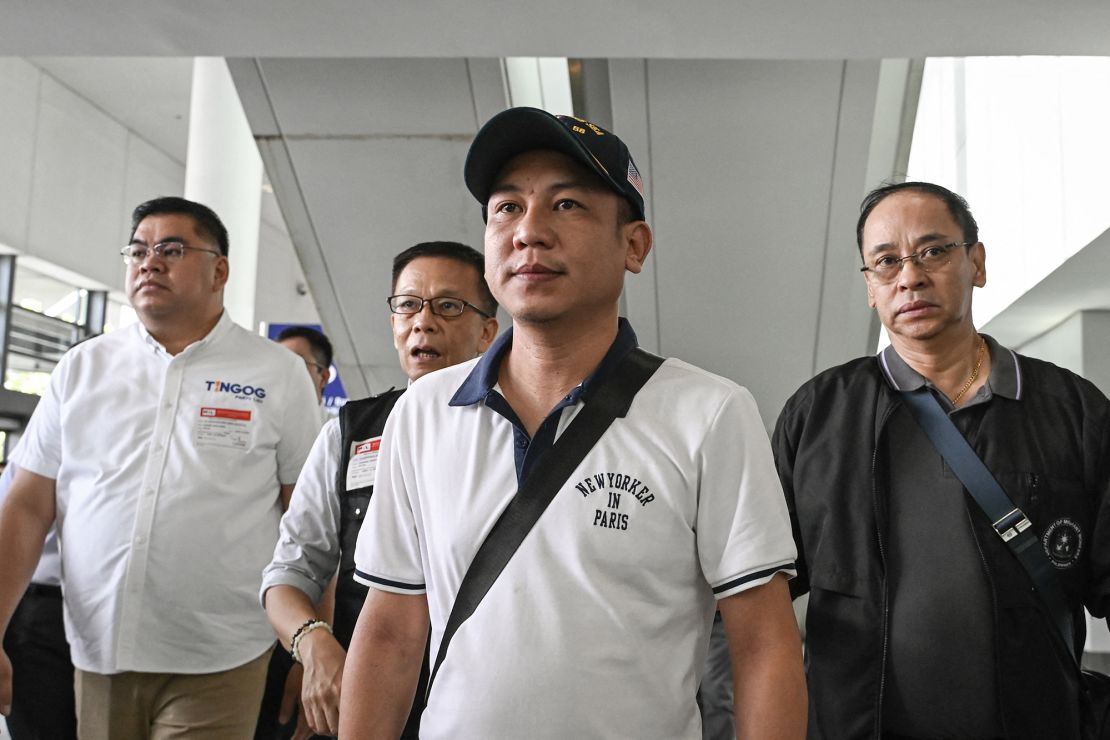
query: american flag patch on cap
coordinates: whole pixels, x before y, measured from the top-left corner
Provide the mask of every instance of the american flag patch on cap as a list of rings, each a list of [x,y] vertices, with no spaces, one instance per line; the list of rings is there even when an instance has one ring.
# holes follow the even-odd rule
[[[643,198],[644,192],[643,182],[640,174],[630,158],[629,161],[627,171],[627,180],[636,190]]]

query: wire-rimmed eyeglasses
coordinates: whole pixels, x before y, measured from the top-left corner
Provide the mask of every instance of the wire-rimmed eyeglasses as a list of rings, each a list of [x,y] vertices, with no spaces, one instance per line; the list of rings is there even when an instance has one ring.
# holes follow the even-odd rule
[[[177,241],[165,241],[150,247],[137,243],[129,244],[119,250],[125,264],[132,265],[140,264],[146,260],[148,256],[152,254],[169,262],[177,262],[183,259],[188,250],[203,252],[221,256],[221,252],[211,249],[189,246]]]
[[[930,272],[944,267],[950,262],[952,250],[961,247],[970,247],[974,243],[960,242],[954,242],[942,245],[930,245],[903,257],[899,257],[891,254],[884,254],[875,259],[872,264],[861,267],[859,271],[868,273],[880,282],[886,283],[895,280],[900,273],[906,261],[914,261],[924,272]]]

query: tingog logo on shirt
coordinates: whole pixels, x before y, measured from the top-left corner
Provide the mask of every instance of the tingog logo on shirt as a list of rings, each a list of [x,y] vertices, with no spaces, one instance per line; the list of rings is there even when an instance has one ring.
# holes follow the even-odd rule
[[[252,397],[260,401],[266,397],[266,390],[260,386],[245,385],[238,383],[231,383],[220,380],[206,380],[204,382],[207,390],[211,392],[226,393],[231,393],[237,398],[243,400]]]

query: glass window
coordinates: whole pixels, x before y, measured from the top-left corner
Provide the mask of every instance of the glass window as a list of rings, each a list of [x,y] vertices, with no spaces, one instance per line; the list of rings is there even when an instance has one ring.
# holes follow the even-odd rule
[[[933,181],[964,195],[976,217],[987,253],[988,281],[975,297],[975,324],[982,326],[1110,226],[1110,179],[1105,176],[1110,164],[1110,57],[981,57],[930,59],[926,62],[906,179]]]

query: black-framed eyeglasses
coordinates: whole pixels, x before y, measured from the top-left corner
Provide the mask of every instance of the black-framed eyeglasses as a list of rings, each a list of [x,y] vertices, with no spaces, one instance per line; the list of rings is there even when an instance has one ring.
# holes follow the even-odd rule
[[[164,259],[169,262],[178,262],[183,259],[187,251],[193,251],[206,252],[218,256],[222,256],[221,252],[211,249],[188,246],[178,241],[164,241],[149,247],[137,243],[126,245],[119,250],[125,264],[130,265],[142,264],[152,252],[157,257]]]
[[[914,261],[924,272],[931,272],[947,265],[951,259],[951,251],[959,247],[970,247],[974,243],[958,242],[941,245],[930,245],[903,257],[887,254],[877,257],[872,264],[861,267],[859,271],[871,274],[877,281],[885,283],[891,282],[898,277],[906,261]]]
[[[439,316],[448,318],[460,316],[468,307],[487,319],[494,317],[476,306],[460,298],[445,296],[433,298],[425,298],[413,295],[400,294],[388,297],[387,302],[392,313],[403,315],[412,315],[420,313],[426,304],[431,306],[432,313]]]

